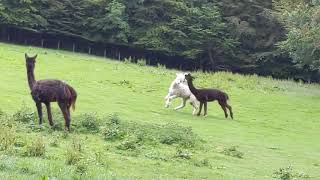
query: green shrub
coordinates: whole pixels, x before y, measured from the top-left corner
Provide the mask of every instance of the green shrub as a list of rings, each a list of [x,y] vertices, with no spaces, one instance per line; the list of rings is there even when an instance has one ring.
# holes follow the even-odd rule
[[[124,136],[123,130],[122,132],[118,126],[111,126],[113,127],[106,128],[104,132],[103,131],[104,139],[107,140],[111,140],[122,139]]]
[[[119,125],[121,121],[117,114],[112,114],[109,116],[109,120],[111,124],[115,125]]]
[[[124,128],[121,126],[119,117],[115,114],[111,114],[113,115],[110,115],[108,119],[107,118],[106,127],[105,125],[102,129],[102,133],[105,140],[118,140],[123,139],[123,138],[125,135],[126,134]]]
[[[32,143],[26,146],[25,155],[31,157],[37,157],[44,156],[46,151],[46,148],[44,142],[42,138],[38,138],[38,139],[32,141]]]
[[[191,148],[195,146],[197,141],[197,137],[192,131],[191,127],[185,127],[175,124],[168,124],[159,128],[157,133],[157,137],[160,142],[160,143],[169,145],[176,144],[186,148]]]
[[[81,128],[85,130],[85,131],[94,132],[99,132],[100,122],[99,124],[99,119],[98,119],[96,114],[89,113],[91,114],[86,113],[86,114],[81,115],[80,124]]]

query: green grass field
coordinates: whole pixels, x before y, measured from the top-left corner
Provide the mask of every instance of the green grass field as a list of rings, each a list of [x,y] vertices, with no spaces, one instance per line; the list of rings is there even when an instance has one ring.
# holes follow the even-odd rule
[[[0,144],[0,179],[112,179],[267,179],[293,177],[299,179],[320,179],[320,85],[304,85],[289,81],[283,81],[255,76],[246,76],[222,72],[211,74],[193,72],[197,78],[194,83],[198,87],[213,87],[221,89],[229,94],[234,112],[235,120],[225,119],[223,112],[217,102],[209,103],[207,117],[196,117],[191,115],[193,109],[189,104],[179,112],[172,109],[181,102],[176,99],[169,109],[164,108],[164,98],[171,82],[175,77],[176,71],[162,68],[142,66],[81,54],[30,47],[11,45],[0,43],[0,107],[1,111]],[[72,115],[72,131],[69,135],[61,129],[63,122],[59,113],[54,113],[54,120],[57,125],[56,131],[49,128],[47,120],[41,128],[35,115],[36,108],[31,97],[27,82],[24,53],[39,53],[35,71],[36,79],[56,78],[66,81],[78,91],[78,98],[75,111]],[[109,134],[112,128],[116,131],[124,132],[121,138],[109,139],[104,137],[117,137]],[[117,114],[122,124],[110,124],[110,114]],[[287,172],[282,172],[282,176],[274,174],[281,168],[290,167]],[[57,105],[53,103],[53,108],[58,112]],[[184,145],[191,142],[195,144]]]

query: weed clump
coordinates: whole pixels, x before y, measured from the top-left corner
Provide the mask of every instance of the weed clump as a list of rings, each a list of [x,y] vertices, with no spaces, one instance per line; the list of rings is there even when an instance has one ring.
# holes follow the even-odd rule
[[[276,171],[274,173],[274,177],[278,178],[282,180],[289,180],[293,178],[294,177],[292,168],[293,167],[289,166],[285,168],[280,168]]]
[[[58,147],[59,145],[59,136],[57,135],[52,135],[52,137],[50,141],[50,146],[54,147]]]
[[[205,158],[205,159],[198,160],[194,161],[194,165],[198,167],[205,167],[212,168],[212,166],[209,160]]]
[[[76,165],[76,172],[80,174],[81,175],[87,174],[86,173],[88,169],[88,166],[85,162],[79,161]]]
[[[29,123],[35,121],[36,118],[37,120],[37,116],[36,112],[33,111],[29,108],[25,106],[22,106],[21,108],[14,113],[12,117],[14,121],[19,122],[25,123]]]
[[[9,171],[13,170],[16,166],[17,161],[16,158],[12,157],[13,156],[1,155],[0,158],[0,171],[2,171],[9,170]]]
[[[290,180],[300,178],[309,178],[311,177],[303,172],[297,173],[293,172],[293,170],[292,166],[289,166],[285,168],[280,168],[274,172],[273,177],[276,178],[283,180]]]
[[[128,58],[124,58],[124,62],[125,64],[129,64],[133,62],[133,60],[131,56]]]
[[[157,63],[157,68],[163,70],[167,69],[166,68],[166,66],[159,63]]]
[[[12,128],[8,128],[10,127],[3,126],[2,128],[1,126],[0,133],[0,151],[6,150],[5,151],[9,149],[15,144],[17,137],[14,129]]]
[[[169,145],[176,144],[177,144],[185,148],[190,148],[194,147],[197,141],[197,137],[192,131],[191,127],[185,127],[175,124],[168,124],[163,126],[162,126],[157,133],[157,137],[160,143]]]
[[[228,156],[239,158],[243,158],[244,154],[238,150],[237,150],[236,146],[232,146],[232,147],[224,149],[223,154],[227,155]]]
[[[158,125],[148,124],[141,124],[129,122],[122,122],[117,115],[111,115],[107,121],[106,125],[102,128],[102,133],[105,140],[114,140],[112,141],[118,140],[129,139],[133,137],[134,140],[129,140],[122,142],[127,145],[135,143],[137,147],[144,143],[151,145],[161,144],[170,145],[176,145],[185,148],[191,148],[195,147],[197,143],[201,141],[197,136],[197,135],[193,133],[191,127],[185,127],[175,124]]]
[[[31,157],[40,157],[45,155],[46,149],[44,142],[42,138],[39,138],[37,139],[30,144],[26,146],[25,155]]]
[[[182,149],[178,149],[176,153],[176,157],[184,159],[189,159],[187,160],[191,159],[192,153],[187,150],[183,149],[182,151]]]
[[[74,141],[72,144],[71,148],[68,149],[66,153],[66,164],[69,165],[74,165],[78,163],[82,158],[83,160],[83,152],[81,144]]]
[[[132,138],[129,138],[120,143],[117,147],[117,149],[124,150],[133,150],[137,149],[137,148],[139,144],[139,140],[135,137],[130,137]]]
[[[137,65],[142,66],[146,66],[147,64],[145,59],[138,59],[137,61]]]
[[[5,114],[0,108],[0,118],[2,118]]]

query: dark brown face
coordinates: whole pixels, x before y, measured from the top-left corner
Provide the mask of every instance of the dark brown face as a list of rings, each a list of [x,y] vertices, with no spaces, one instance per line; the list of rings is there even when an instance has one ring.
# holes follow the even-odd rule
[[[194,80],[194,77],[189,73],[185,75],[186,80],[188,81],[192,80],[190,81]]]
[[[30,68],[34,67],[36,61],[37,55],[33,56],[35,57],[30,57],[26,54],[25,53],[26,64],[28,68]]]

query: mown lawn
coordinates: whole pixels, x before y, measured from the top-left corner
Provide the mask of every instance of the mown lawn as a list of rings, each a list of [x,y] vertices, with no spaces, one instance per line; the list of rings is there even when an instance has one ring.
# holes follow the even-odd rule
[[[0,179],[32,179],[36,178],[81,179],[103,179],[107,178],[124,179],[271,179],[277,177],[274,173],[281,168],[292,167],[288,174],[298,178],[320,179],[320,85],[304,85],[289,81],[282,81],[254,76],[246,76],[221,72],[212,74],[194,73],[197,78],[194,84],[199,87],[213,87],[222,89],[229,94],[234,112],[235,120],[224,119],[223,112],[216,102],[209,104],[207,117],[195,117],[191,115],[193,108],[189,105],[181,111],[171,110],[181,102],[177,99],[169,109],[164,108],[164,98],[171,82],[175,77],[176,71],[162,68],[142,66],[81,54],[30,47],[11,45],[0,43],[0,107],[1,111],[0,150]],[[76,110],[72,115],[72,132],[68,134],[61,130],[63,123],[56,104],[52,105],[56,112],[54,116],[57,124],[56,130],[49,129],[47,120],[41,128],[37,123],[36,110],[27,83],[24,52],[38,53],[35,74],[37,79],[55,78],[65,80],[78,91]],[[119,138],[110,134],[110,130],[126,133]],[[119,118],[121,123],[110,124],[110,116]]]

